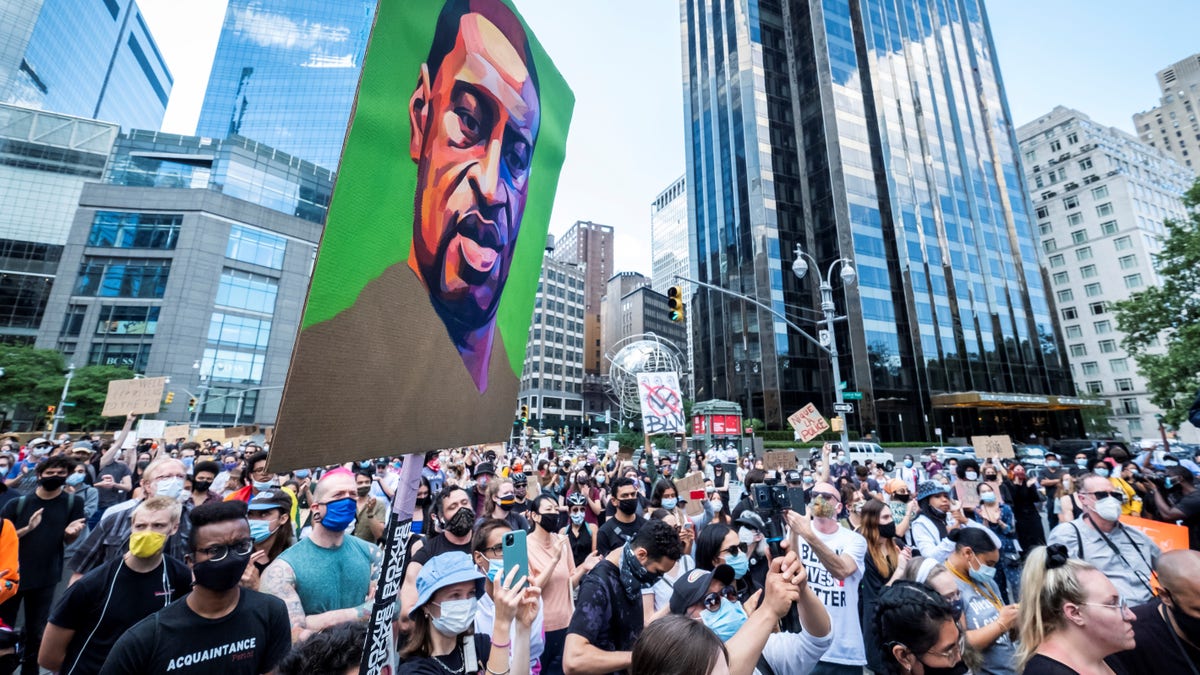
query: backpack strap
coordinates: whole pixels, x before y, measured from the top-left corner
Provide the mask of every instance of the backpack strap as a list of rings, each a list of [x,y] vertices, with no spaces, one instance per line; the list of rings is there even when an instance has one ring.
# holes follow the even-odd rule
[[[1074,521],[1070,523],[1075,532],[1077,544],[1077,558],[1081,559],[1085,559],[1084,556],[1082,543],[1081,534],[1077,525]]]
[[[28,495],[23,495],[18,499],[17,510],[17,519],[20,520],[25,519],[25,513],[28,501]]]

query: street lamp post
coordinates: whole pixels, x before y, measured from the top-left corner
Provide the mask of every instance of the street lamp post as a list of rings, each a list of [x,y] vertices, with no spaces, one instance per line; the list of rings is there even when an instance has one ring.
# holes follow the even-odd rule
[[[844,288],[854,283],[856,279],[856,272],[850,260],[841,257],[831,263],[824,278],[818,278],[821,297],[821,309],[823,313],[829,338],[828,352],[831,364],[836,401],[839,415],[844,415],[840,410],[844,402],[840,379],[839,356],[835,331],[835,322],[846,317],[836,317],[835,306],[832,294],[832,277],[835,266],[842,265],[840,275]],[[797,279],[804,279],[809,268],[809,260],[819,275],[819,266],[816,260],[797,245],[795,251],[796,258],[791,268]],[[849,452],[848,426],[844,417],[841,432],[841,451]]]
[[[65,406],[69,391],[71,381],[74,373],[75,367],[75,363],[70,363],[58,406],[55,410],[51,431],[51,438],[53,439],[57,433],[57,429],[60,421],[65,417]]]

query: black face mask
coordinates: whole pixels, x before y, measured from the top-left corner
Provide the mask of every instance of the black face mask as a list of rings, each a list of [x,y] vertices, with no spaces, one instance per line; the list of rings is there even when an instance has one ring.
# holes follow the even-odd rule
[[[878,530],[880,535],[884,540],[896,538],[896,525],[894,521],[886,524],[878,524]]]
[[[208,492],[212,484],[211,480],[207,481],[203,481],[193,480],[192,487],[193,491],[196,492],[203,493]]]
[[[460,508],[445,524],[446,530],[455,536],[460,537],[468,535],[472,530],[474,525],[475,515],[473,510],[469,508]]]
[[[540,514],[539,526],[550,533],[557,533],[559,530],[561,525],[559,515],[558,513],[544,513]]]
[[[907,493],[899,493],[892,495],[892,500],[902,503],[906,503],[910,501],[911,495]]]
[[[1190,640],[1194,640],[1200,636],[1200,618],[1196,618],[1187,614],[1177,606],[1175,598],[1171,597],[1172,601],[1172,605],[1169,609],[1176,624],[1185,637]]]
[[[39,478],[39,485],[46,491],[52,492],[62,488],[66,481],[66,477],[62,476],[46,476]]]
[[[150,462],[148,460],[138,461],[136,466],[139,471],[143,471],[149,466]]]
[[[951,667],[936,667],[930,666],[921,661],[925,675],[963,675],[968,672],[968,668],[963,661],[959,661],[959,663]]]
[[[636,513],[638,502],[636,498],[632,499],[618,500],[618,508],[620,512],[626,515],[632,515]]]
[[[218,592],[228,591],[238,585],[250,559],[250,552],[241,557],[231,550],[222,560],[218,561],[209,560],[193,564],[193,569],[196,585]]]
[[[428,496],[424,497],[416,497],[416,506],[423,508],[428,507],[432,502],[432,497]]]

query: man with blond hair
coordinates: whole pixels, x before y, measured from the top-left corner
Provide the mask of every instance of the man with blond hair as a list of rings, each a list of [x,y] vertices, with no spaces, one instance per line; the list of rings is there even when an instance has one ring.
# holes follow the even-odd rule
[[[52,671],[73,675],[98,674],[112,647],[120,636],[142,619],[183,596],[191,589],[191,573],[184,561],[163,555],[166,541],[179,530],[182,507],[178,500],[163,496],[154,496],[139,502],[130,512],[129,550],[122,556],[107,562],[88,573],[67,589],[50,617],[38,656],[39,665]]]
[[[186,476],[186,468],[182,462],[173,458],[160,458],[152,462],[144,471],[141,482],[144,498],[127,501],[109,508],[69,562],[73,573],[72,584],[85,574],[105,564],[122,557],[127,549],[132,529],[132,510],[146,499],[156,496],[163,496],[178,502],[185,497],[183,489]],[[177,530],[168,537],[165,548],[166,556],[183,560],[187,550],[186,542],[190,529],[186,514],[190,509],[190,505],[184,505]]]

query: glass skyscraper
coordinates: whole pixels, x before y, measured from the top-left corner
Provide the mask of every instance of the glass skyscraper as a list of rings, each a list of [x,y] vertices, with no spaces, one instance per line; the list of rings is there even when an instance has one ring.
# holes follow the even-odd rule
[[[376,5],[375,0],[230,0],[195,134],[220,139],[237,133],[316,164],[336,171]]]
[[[174,81],[134,0],[99,0],[80,2],[65,0],[13,0],[0,11],[0,63],[0,101],[57,113],[118,123],[124,128],[159,129]]]
[[[859,283],[846,289],[834,273],[834,303],[849,318],[836,326],[842,372],[833,374],[827,357],[772,315],[744,302],[696,289],[691,309],[695,354],[696,399],[725,398],[740,402],[775,427],[810,400],[830,415],[834,385],[863,394],[848,420],[849,428],[897,441],[932,438],[937,427],[948,437],[994,432],[1064,436],[1080,434],[1074,392],[1045,295],[1012,124],[982,0],[935,2],[927,0],[681,0],[690,233],[693,277],[751,296],[803,326],[819,305],[817,280],[839,256],[852,260]],[[821,263],[801,281],[790,270],[797,244]]]

